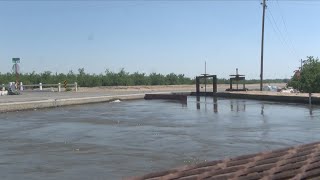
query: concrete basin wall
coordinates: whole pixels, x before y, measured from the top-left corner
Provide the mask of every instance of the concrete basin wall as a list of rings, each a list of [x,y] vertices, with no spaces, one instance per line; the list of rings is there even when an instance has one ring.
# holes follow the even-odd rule
[[[206,94],[203,92],[198,95],[202,96],[206,96],[205,95],[209,96],[226,98],[243,99],[259,100],[264,101],[286,102],[289,103],[297,103],[308,104],[309,102],[309,97],[304,95],[298,94],[282,94],[270,93],[262,94],[258,92],[249,92],[251,93],[243,92],[222,92],[214,93],[210,92],[206,93]],[[316,96],[315,98],[313,95],[312,100],[312,104],[320,104],[320,97]],[[193,92],[191,95],[196,96],[196,93]]]
[[[123,95],[107,96],[89,97],[75,98],[55,99],[42,100],[36,101],[16,102],[1,103],[0,106],[0,112],[19,111],[23,110],[36,109],[47,108],[63,106],[72,105],[87,104],[92,103],[96,103],[109,102],[117,99],[122,100],[129,100],[142,99],[144,98],[144,94],[133,94],[129,95]]]

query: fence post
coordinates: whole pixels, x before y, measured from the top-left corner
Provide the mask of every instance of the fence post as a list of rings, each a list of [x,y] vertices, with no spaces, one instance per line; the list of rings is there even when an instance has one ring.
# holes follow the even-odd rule
[[[44,90],[42,88],[42,83],[39,83],[39,87],[40,91]]]
[[[61,92],[61,83],[58,83],[58,92]]]
[[[78,90],[77,82],[74,83],[75,87],[75,91],[77,92]]]
[[[2,84],[2,91],[5,91],[5,86],[6,85]]]
[[[20,82],[20,91],[21,91],[25,90],[23,88],[23,84],[24,83]]]

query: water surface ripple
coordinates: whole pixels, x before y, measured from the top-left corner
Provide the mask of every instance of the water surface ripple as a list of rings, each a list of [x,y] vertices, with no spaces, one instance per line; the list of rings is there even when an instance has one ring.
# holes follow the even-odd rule
[[[78,179],[115,179],[152,172],[189,164],[219,159],[227,157],[275,149],[294,145],[312,142],[320,140],[320,109],[316,105],[310,110],[308,105],[288,104],[247,100],[202,98],[198,101],[193,97],[189,97],[187,104],[170,101],[159,100],[149,101],[140,100],[117,103],[106,103],[74,106],[40,110],[4,113],[0,114],[0,179]]]

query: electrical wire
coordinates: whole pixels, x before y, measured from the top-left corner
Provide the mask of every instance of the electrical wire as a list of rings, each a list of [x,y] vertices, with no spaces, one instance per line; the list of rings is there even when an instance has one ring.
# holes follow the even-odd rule
[[[279,8],[281,19],[284,26],[285,33],[288,40],[293,50],[297,57],[298,57],[298,54],[294,45],[292,38],[291,38],[289,33],[288,31],[287,24],[284,17],[284,12],[283,14],[282,8],[281,8],[278,0],[276,0],[278,8]]]
[[[267,9],[269,13],[267,13],[267,17],[272,25],[273,26],[274,24],[273,30],[277,33],[275,34],[279,34],[279,35],[278,39],[279,38],[281,42],[283,42],[284,45],[287,46],[287,47],[289,51],[293,55],[298,57],[296,53],[293,49],[294,48],[290,47],[287,41],[279,27],[276,21],[270,8],[269,8]],[[270,18],[269,16],[268,14],[270,14]]]

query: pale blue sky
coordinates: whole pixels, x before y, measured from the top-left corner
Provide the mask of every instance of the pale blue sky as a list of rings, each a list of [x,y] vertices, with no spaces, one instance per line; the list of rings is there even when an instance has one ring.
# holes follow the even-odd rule
[[[205,59],[207,63],[207,73],[215,74],[222,78],[226,78],[238,67],[241,74],[246,74],[249,79],[253,78],[258,79],[260,71],[260,55],[262,7],[259,0],[233,1],[133,1],[81,1],[0,1],[0,73],[11,71],[11,57],[21,57],[21,72],[40,72],[48,70],[54,72],[66,72],[83,67],[89,73],[103,73],[107,68],[114,71],[124,68],[130,72],[138,71],[147,73],[156,72],[166,74],[172,72],[185,74],[190,77],[203,73]],[[278,0],[268,0],[265,36],[265,59],[264,78],[289,78],[294,70],[299,66],[299,60],[310,55],[319,56],[320,50],[320,1]]]

